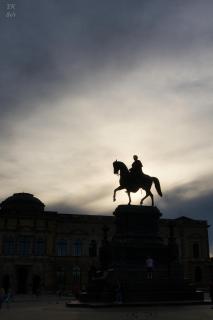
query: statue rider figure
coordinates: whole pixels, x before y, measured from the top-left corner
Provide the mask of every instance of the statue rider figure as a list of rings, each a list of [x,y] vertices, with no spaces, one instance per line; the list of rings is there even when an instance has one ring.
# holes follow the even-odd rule
[[[134,181],[136,182],[140,181],[143,174],[142,169],[143,166],[140,160],[139,160],[137,155],[135,155],[133,156],[134,162],[133,161],[132,166],[129,171],[130,171],[131,175],[132,176]]]

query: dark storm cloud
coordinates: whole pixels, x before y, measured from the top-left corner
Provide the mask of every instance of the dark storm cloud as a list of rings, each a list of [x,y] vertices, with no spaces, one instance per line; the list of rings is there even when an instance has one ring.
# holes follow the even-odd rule
[[[31,111],[31,107],[35,107],[35,101],[51,101],[51,95],[60,97],[61,91],[68,87],[74,91],[81,90],[81,84],[89,78],[98,70],[104,70],[104,65],[113,64],[117,67],[127,68],[141,50],[145,54],[150,54],[150,49],[165,47],[165,41],[172,40],[170,28],[178,12],[182,12],[183,2],[166,0],[154,1],[143,0],[133,1],[128,0],[106,1],[94,0],[86,1],[78,0],[74,1],[62,0],[31,1],[19,0],[16,4],[16,16],[15,20],[9,20],[4,17],[4,6],[1,2],[2,9],[0,18],[1,30],[0,34],[1,44],[1,67],[0,84],[1,88],[0,103],[1,115],[17,116]],[[154,38],[156,42],[156,48],[150,44]],[[176,34],[172,36],[178,40]],[[168,20],[168,24],[163,22]]]
[[[76,196],[73,199],[73,196],[71,195],[65,197],[59,201],[54,203],[51,203],[50,207],[53,210],[59,211],[63,213],[73,213],[78,212],[82,214],[89,214],[87,213],[94,214],[98,212],[93,209],[94,210],[90,210],[89,211],[88,206],[94,203],[97,204],[98,202],[107,198],[111,200],[112,198],[112,188],[111,184],[106,184],[96,189],[94,187],[92,188],[88,186],[87,191],[82,197],[82,195]],[[100,214],[111,214],[111,212],[106,212],[102,210]],[[80,205],[81,206],[77,205],[73,205],[73,203],[79,203]],[[87,209],[84,209],[84,207],[87,207]]]
[[[176,81],[176,82],[173,89],[176,94],[182,94],[186,97],[184,98],[189,100],[193,102],[195,97],[205,97],[206,102],[202,101],[202,113],[205,114],[206,108],[208,113],[212,107],[212,106],[211,102],[207,102],[208,100],[211,101],[213,97],[213,78],[211,75],[203,76],[199,75],[199,77],[193,76],[189,79],[185,79],[181,81],[180,80]]]
[[[168,197],[173,200],[169,201],[168,202],[165,208],[165,213],[169,216],[175,217],[185,215],[191,217],[191,218],[207,220],[212,224],[213,222],[213,191],[211,190],[206,192],[206,194],[201,193],[201,195],[197,194],[193,197],[189,199],[185,199],[183,196],[179,195],[178,194],[179,189],[177,188],[168,193]]]
[[[137,47],[139,34],[144,31],[147,21],[137,19],[138,11],[143,11],[148,6],[147,1],[96,1],[56,1],[52,0],[46,1],[26,1],[18,0],[16,4],[16,19],[10,20],[5,18],[4,13],[6,3],[1,2],[0,31],[1,50],[0,55],[1,68],[0,79],[0,111],[1,115],[0,124],[1,135],[6,135],[9,140],[13,135],[11,128],[16,120],[25,117],[39,106],[43,108],[46,102],[57,99],[60,105],[60,97],[68,86],[72,92],[82,91],[83,83],[112,59],[119,63],[121,57],[127,55]]]
[[[91,213],[87,211],[89,210],[84,210],[84,209],[77,207],[79,206],[74,206],[66,202],[67,200],[68,199],[63,199],[57,202],[52,203],[46,207],[46,210],[49,211],[55,211],[60,213],[73,214],[86,214]]]
[[[167,192],[165,202],[162,201],[162,211],[166,218],[176,218],[181,216],[185,216],[194,219],[203,220],[207,220],[210,227],[209,231],[211,251],[213,252],[213,192],[212,188],[213,180],[213,176],[208,176],[177,187]],[[189,192],[193,194],[189,198],[187,195]]]

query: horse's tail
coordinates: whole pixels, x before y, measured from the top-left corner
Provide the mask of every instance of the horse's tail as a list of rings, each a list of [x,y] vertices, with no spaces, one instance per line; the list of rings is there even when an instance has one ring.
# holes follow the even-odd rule
[[[160,183],[158,179],[159,178],[154,177],[152,178],[156,189],[159,195],[162,197],[162,193]]]

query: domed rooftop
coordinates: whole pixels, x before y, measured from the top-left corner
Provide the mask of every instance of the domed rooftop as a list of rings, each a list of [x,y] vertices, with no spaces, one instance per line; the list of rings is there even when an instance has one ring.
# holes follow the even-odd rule
[[[20,212],[27,213],[43,212],[45,206],[40,200],[29,193],[15,193],[2,202],[0,206],[3,211],[18,213]]]

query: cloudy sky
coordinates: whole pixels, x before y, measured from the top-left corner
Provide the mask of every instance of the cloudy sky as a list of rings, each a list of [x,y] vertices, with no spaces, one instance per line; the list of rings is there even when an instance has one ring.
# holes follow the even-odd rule
[[[63,212],[82,212],[111,214],[117,204],[127,203],[127,197],[124,191],[118,192],[116,204],[112,202],[113,189],[118,186],[118,177],[113,174],[112,162],[117,159],[131,166],[133,154],[137,154],[143,163],[145,173],[159,178],[164,195],[162,199],[154,192],[157,205],[166,217],[186,216],[198,219],[206,219],[213,225],[213,173],[212,168],[213,150],[212,146],[213,132],[213,0],[207,0],[34,0],[0,0],[0,114],[0,161],[1,201],[15,192],[29,192],[42,200],[48,209]],[[140,191],[133,198],[133,204],[139,203],[141,195]],[[211,226],[210,234],[213,241],[213,230]],[[12,8],[8,3],[16,4]]]

